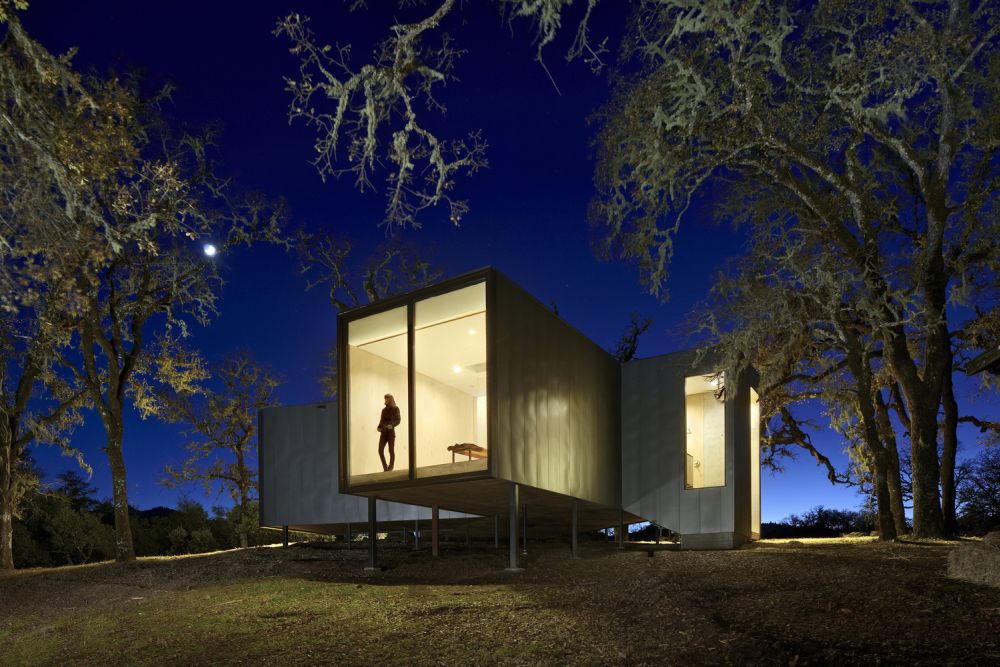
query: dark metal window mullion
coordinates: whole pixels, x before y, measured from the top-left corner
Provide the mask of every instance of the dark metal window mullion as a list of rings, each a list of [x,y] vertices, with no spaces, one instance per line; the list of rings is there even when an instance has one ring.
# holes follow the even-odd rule
[[[350,405],[351,397],[349,379],[350,370],[349,351],[349,333],[350,321],[338,317],[337,335],[338,359],[338,375],[337,380],[339,393],[338,397],[338,459],[340,466],[340,480],[341,490],[350,487],[350,444],[349,440],[350,414]]]
[[[410,480],[415,479],[416,461],[416,412],[415,351],[414,345],[415,333],[414,327],[415,313],[415,304],[411,302],[407,304],[407,348],[408,404],[409,419],[408,424],[408,439],[409,471],[408,476]]]

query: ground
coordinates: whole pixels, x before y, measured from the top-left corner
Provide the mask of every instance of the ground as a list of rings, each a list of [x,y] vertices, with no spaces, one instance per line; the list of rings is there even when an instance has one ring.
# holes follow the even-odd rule
[[[340,545],[250,549],[187,557],[142,559],[133,565],[103,564],[0,575],[0,665],[64,664],[111,665],[343,664],[347,665],[610,664],[1000,664],[1000,589],[947,579],[946,556],[955,544],[879,543],[862,539],[767,541],[737,551],[645,553],[597,543],[582,544],[580,560],[571,560],[564,545],[530,545],[523,573],[504,573],[506,551],[456,546],[438,558],[400,546],[382,549],[384,571],[366,575],[364,548],[347,551]]]

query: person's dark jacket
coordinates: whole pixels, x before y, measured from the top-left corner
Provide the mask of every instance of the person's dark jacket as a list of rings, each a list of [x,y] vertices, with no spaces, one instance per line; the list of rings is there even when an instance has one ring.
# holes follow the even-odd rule
[[[399,425],[401,421],[400,411],[398,406],[387,406],[382,409],[378,430],[381,431],[386,430],[385,426],[391,426],[394,428],[389,430],[393,433],[395,427]]]

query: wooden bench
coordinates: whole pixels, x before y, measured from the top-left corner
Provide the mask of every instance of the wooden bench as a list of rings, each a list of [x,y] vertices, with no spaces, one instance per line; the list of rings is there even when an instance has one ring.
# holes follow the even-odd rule
[[[487,449],[479,446],[473,443],[457,443],[446,448],[452,453],[452,463],[454,463],[456,454],[463,454],[468,456],[469,462],[474,458],[479,459],[488,458]]]

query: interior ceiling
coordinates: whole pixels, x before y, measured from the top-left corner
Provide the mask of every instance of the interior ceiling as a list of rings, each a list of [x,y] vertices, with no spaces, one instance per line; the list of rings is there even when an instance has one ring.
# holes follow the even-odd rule
[[[415,331],[415,356],[417,372],[471,395],[482,396],[486,395],[486,319],[484,310],[464,317],[420,328]],[[407,353],[406,336],[405,332],[361,345],[363,349],[404,367],[407,363]]]
[[[348,343],[353,346],[358,346],[383,339],[387,339],[401,335],[405,337],[407,326],[407,320],[406,307],[404,306],[349,322],[348,327]]]
[[[724,376],[720,375],[716,380],[714,375],[708,375],[704,376],[690,376],[685,378],[685,395],[690,395],[711,392],[715,394],[724,382]]]
[[[485,311],[486,307],[485,283],[479,283],[440,295],[417,301],[415,305],[415,328],[419,329],[464,316]],[[373,342],[406,334],[407,324],[406,305],[394,309],[351,321],[348,327],[348,343],[353,346],[366,345]]]

